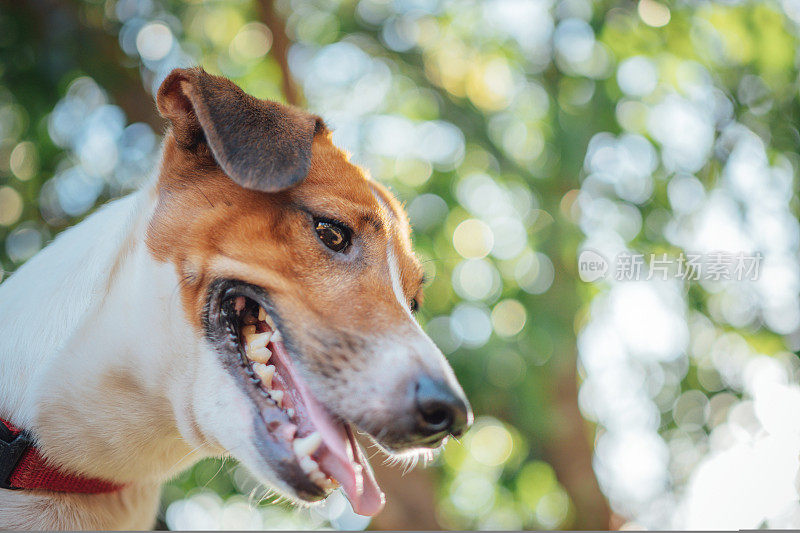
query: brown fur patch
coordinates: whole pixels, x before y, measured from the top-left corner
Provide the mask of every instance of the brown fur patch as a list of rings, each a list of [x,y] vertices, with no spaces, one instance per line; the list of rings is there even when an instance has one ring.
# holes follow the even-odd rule
[[[167,138],[155,212],[148,229],[147,245],[157,259],[174,263],[182,280],[181,292],[188,319],[199,328],[208,285],[217,278],[234,278],[260,286],[269,293],[281,317],[282,330],[309,359],[310,366],[326,367],[326,372],[333,373],[359,356],[352,348],[402,323],[407,311],[398,302],[392,289],[386,250],[391,242],[408,300],[419,295],[422,270],[411,249],[410,228],[399,204],[383,187],[369,180],[359,168],[351,164],[344,153],[332,144],[329,133],[315,136],[308,177],[295,187],[273,194],[241,188],[226,176],[210,157],[182,148],[171,135]],[[353,242],[347,254],[335,254],[318,240],[312,223],[315,215],[346,223],[353,231]]]

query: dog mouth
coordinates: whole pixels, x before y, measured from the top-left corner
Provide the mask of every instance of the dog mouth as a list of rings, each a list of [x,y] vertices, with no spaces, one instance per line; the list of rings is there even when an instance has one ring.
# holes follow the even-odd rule
[[[325,497],[338,486],[342,487],[356,513],[370,516],[378,513],[386,502],[364,452],[355,440],[353,428],[346,422],[336,417],[316,399],[301,376],[277,322],[264,290],[252,285],[228,280],[220,285],[209,300],[206,312],[206,329],[210,337],[226,356],[229,369],[240,378],[240,386],[255,405],[258,414],[255,425],[259,451],[280,477],[302,500],[315,501]]]

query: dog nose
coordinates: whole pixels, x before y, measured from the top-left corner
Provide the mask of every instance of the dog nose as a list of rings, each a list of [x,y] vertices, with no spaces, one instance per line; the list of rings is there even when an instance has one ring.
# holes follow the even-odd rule
[[[435,380],[428,376],[423,376],[417,381],[415,389],[415,404],[417,412],[417,433],[424,437],[426,444],[437,445],[441,439],[450,434],[457,437],[463,434],[471,423],[472,415],[470,407],[463,395],[441,380]]]

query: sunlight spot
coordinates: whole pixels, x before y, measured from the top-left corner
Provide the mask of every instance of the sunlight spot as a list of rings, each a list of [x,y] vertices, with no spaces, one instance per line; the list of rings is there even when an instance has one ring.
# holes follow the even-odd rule
[[[136,39],[137,50],[143,59],[151,61],[158,61],[167,56],[171,49],[173,44],[173,36],[171,31],[167,25],[161,22],[151,22],[144,26],[138,33]]]
[[[488,225],[477,219],[467,219],[459,224],[456,228],[453,234],[453,243],[456,250],[463,258],[482,258],[488,255],[494,244],[494,239],[492,231]]]
[[[654,27],[662,27],[669,23],[671,16],[669,8],[665,5],[654,0],[640,0],[637,8],[640,17],[645,24]]]
[[[476,460],[481,463],[488,466],[498,466],[504,464],[510,456],[513,449],[513,441],[511,435],[500,423],[494,422],[481,427],[470,437],[470,449],[471,453]]]
[[[21,216],[23,209],[23,203],[22,198],[16,190],[10,187],[6,186],[0,188],[0,225],[7,226],[13,225]]]
[[[511,299],[500,301],[495,307],[491,314],[492,321],[495,331],[500,335],[506,337],[511,337],[518,334],[523,328],[526,322],[527,316],[525,308],[519,301]]]

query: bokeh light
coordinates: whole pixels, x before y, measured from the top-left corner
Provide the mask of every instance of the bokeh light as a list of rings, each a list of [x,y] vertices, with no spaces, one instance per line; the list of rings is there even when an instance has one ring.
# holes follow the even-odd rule
[[[798,220],[798,123],[800,3],[794,0],[682,3],[647,0],[609,5],[585,0],[494,0],[479,2],[411,0],[277,1],[271,18],[261,7],[272,2],[207,3],[194,1],[80,0],[73,11],[40,13],[53,32],[22,30],[28,19],[12,5],[0,12],[0,282],[48,243],[57,233],[92,213],[99,205],[151,182],[164,129],[151,98],[171,68],[199,64],[261,98],[289,100],[283,70],[288,66],[300,104],[323,116],[338,144],[405,204],[428,279],[420,323],[450,360],[478,415],[474,429],[440,453],[414,489],[433,502],[427,515],[405,512],[401,523],[359,518],[340,493],[312,509],[294,509],[271,496],[233,460],[206,460],[165,485],[159,526],[175,529],[363,529],[368,527],[527,528],[743,528],[800,526],[797,484],[800,431],[795,414],[800,407],[800,224]],[[761,254],[760,275],[752,281],[658,280],[580,282],[576,255],[585,249],[609,259],[624,253],[675,257],[680,253]]]

